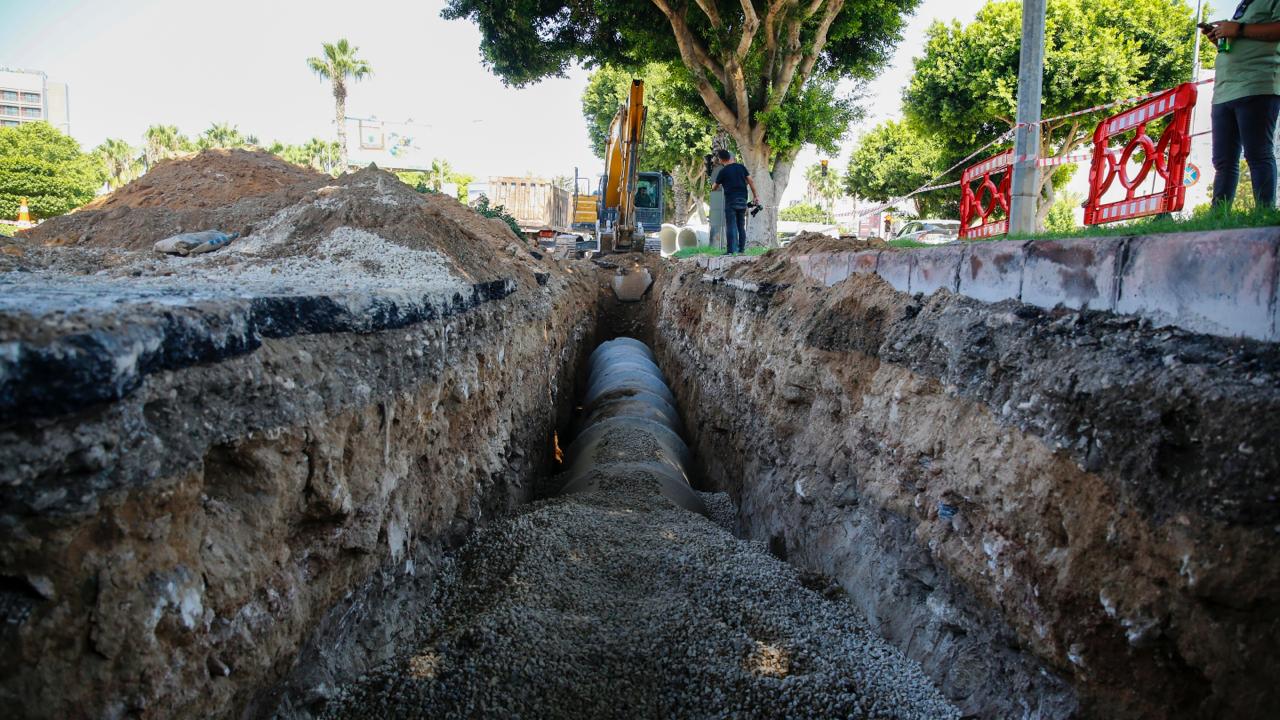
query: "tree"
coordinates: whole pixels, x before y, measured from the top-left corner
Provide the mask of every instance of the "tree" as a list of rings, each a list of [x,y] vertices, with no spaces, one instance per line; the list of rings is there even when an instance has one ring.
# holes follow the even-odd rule
[[[223,123],[214,123],[199,136],[196,145],[199,150],[205,150],[215,148],[229,149],[246,147],[247,143],[237,126],[225,122]]]
[[[45,122],[32,122],[13,127],[0,128],[0,217],[15,219],[21,199],[26,198],[32,216],[41,219],[64,214],[91,200],[105,178],[99,159],[92,154],[84,153],[75,141]]]
[[[812,164],[805,172],[805,178],[808,190],[811,197],[825,200],[827,211],[833,211],[835,198],[840,195],[842,182],[834,169],[829,167],[824,168],[821,162]]]
[[[451,182],[455,183],[457,187],[457,198],[465,204],[469,199],[469,192],[468,188],[469,184],[475,181],[475,176],[471,174],[458,172],[454,172],[451,177]]]
[[[154,125],[148,128],[144,136],[144,146],[143,150],[145,166],[149,169],[160,161],[173,157],[183,152],[189,152],[193,147],[191,141],[179,131],[175,125]]]
[[[546,77],[563,75],[572,63],[638,68],[649,62],[682,67],[705,110],[732,137],[759,190],[765,210],[749,228],[752,244],[776,245],[777,202],[785,190],[796,155],[806,143],[830,153],[857,113],[850,97],[836,94],[836,79],[868,80],[887,59],[903,24],[902,14],[915,7],[919,0],[811,0],[802,3],[795,0],[699,0],[695,4],[670,0],[622,0],[587,2],[561,2],[518,0],[450,0],[442,15],[447,18],[468,18],[477,24],[482,34],[481,55],[486,64],[507,82],[520,87]]]
[[[780,211],[780,219],[788,221],[824,223],[833,223],[833,217],[829,211],[815,204],[809,203],[799,203],[790,206]]]
[[[921,132],[908,121],[889,120],[876,126],[858,141],[850,158],[845,175],[845,189],[850,195],[877,202],[885,202],[908,194],[931,180],[945,167],[941,166],[942,154],[937,141]],[[958,194],[925,193],[913,197],[919,214],[924,217],[938,212],[944,204],[957,202]]]
[[[339,143],[334,141],[326,141],[319,138],[313,138],[302,148],[301,153],[306,159],[306,164],[318,171],[337,176],[341,167],[341,147]]]
[[[359,48],[351,45],[343,38],[334,43],[322,43],[323,55],[319,57],[311,57],[307,59],[307,66],[322,79],[330,81],[335,102],[335,121],[339,151],[339,169],[344,172],[348,167],[347,139],[345,119],[346,115],[345,105],[347,94],[347,82],[360,80],[372,74],[371,65],[366,61],[355,56]]]
[[[450,182],[453,175],[453,171],[450,164],[447,160],[439,158],[433,158],[429,170],[425,172],[426,178],[426,183],[429,189],[434,192],[440,192],[444,184]]]
[[[684,224],[695,209],[702,210],[702,195],[708,191],[704,155],[711,151],[712,140],[717,130],[715,123],[698,99],[682,68],[652,62],[636,73],[611,66],[600,67],[591,76],[582,97],[582,106],[594,152],[603,160],[606,137],[613,117],[628,95],[632,80],[636,78],[645,80],[648,109],[641,166],[641,170],[666,172],[672,175],[674,195],[674,224]]]
[[[1192,9],[1182,0],[1049,0],[1046,14],[1043,116],[1051,117],[1177,85],[1189,78],[1195,30]],[[970,25],[935,23],[929,30],[923,56],[915,61],[915,72],[903,98],[906,115],[943,147],[943,165],[950,165],[1011,128],[1016,116],[1017,74],[1021,32],[1021,3],[1017,0],[995,0],[984,6]],[[1042,156],[1066,155],[1085,141],[1106,111],[1050,122],[1042,126]],[[1039,210],[1041,223],[1052,205],[1055,184],[1060,185],[1067,174],[1061,171],[1043,175]]]
[[[93,151],[101,164],[103,172],[110,187],[115,189],[131,181],[141,174],[138,151],[122,139],[107,139]]]

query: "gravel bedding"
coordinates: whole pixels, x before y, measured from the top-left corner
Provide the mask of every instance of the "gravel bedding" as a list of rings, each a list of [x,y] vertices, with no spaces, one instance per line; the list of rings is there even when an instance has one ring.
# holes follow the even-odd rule
[[[536,502],[481,530],[442,567],[431,614],[420,621],[414,651],[373,670],[336,691],[323,716],[335,718],[924,718],[932,720],[960,717],[918,667],[873,633],[849,604],[826,599],[801,585],[796,569],[770,556],[762,544],[737,539],[716,522],[675,507],[646,482],[614,477],[601,490]],[[714,515],[723,514],[725,503],[708,497]]]

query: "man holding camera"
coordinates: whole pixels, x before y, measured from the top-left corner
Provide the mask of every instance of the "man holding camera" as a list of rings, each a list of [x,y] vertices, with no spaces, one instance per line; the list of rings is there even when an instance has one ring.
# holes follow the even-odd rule
[[[1259,207],[1275,207],[1277,172],[1274,139],[1280,104],[1280,0],[1241,0],[1230,20],[1201,24],[1202,31],[1217,44],[1216,77],[1211,118],[1213,139],[1212,156],[1215,173],[1213,188],[1213,205],[1229,209],[1234,199],[1239,178],[1239,161],[1242,150],[1250,170],[1255,201]]]
[[[726,254],[744,253],[746,241],[745,232],[746,213],[748,206],[748,187],[752,195],[758,199],[758,193],[746,167],[740,163],[734,162],[732,153],[724,149],[717,151],[717,156],[722,166],[717,174],[712,190],[723,188],[726,226]]]

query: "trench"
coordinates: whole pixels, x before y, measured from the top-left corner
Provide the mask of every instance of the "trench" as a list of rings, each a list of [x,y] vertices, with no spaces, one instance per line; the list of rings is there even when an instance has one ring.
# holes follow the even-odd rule
[[[23,681],[0,686],[38,717],[585,717],[1124,718],[1263,717],[1274,693],[1260,679],[1275,670],[1273,629],[1280,564],[1274,551],[1276,452],[1265,443],[1280,417],[1275,349],[1157,331],[1104,314],[1053,312],[896,292],[875,278],[851,277],[833,288],[807,286],[783,262],[719,274],[661,261],[584,264],[448,314],[372,332],[270,336],[250,352],[144,377],[105,410],[8,431],[33,448],[23,463],[54,466],[61,426],[91,440],[142,424],[170,433],[115,460],[129,483],[98,495],[74,486],[63,517],[20,523],[0,561],[29,569],[0,578],[12,652],[0,668]],[[655,282],[624,302],[613,289],[646,271]]]

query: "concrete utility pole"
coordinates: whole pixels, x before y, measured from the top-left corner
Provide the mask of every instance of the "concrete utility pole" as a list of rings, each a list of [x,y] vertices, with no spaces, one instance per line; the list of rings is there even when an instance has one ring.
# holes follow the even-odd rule
[[[1011,184],[1010,233],[1034,233],[1037,228],[1037,203],[1039,195],[1039,173],[1037,163],[1040,141],[1040,127],[1044,50],[1044,34],[1046,11],[1046,0],[1023,0],[1022,31],[1018,80],[1017,128],[1015,139],[1014,154],[1018,161],[1013,165]]]

